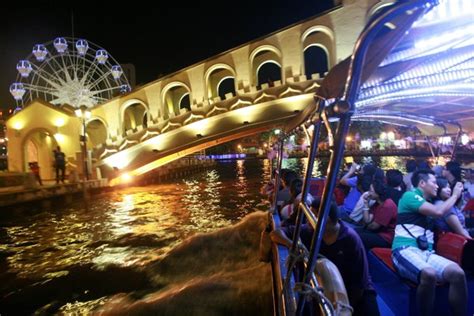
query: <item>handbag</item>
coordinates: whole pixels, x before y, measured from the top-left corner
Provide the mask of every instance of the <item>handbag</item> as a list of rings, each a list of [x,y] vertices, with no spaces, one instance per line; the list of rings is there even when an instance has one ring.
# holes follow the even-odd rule
[[[429,244],[428,240],[426,236],[426,228],[423,234],[417,237],[414,236],[404,225],[405,224],[401,224],[403,228],[407,231],[410,236],[416,240],[417,245],[420,250],[428,250],[429,246]]]

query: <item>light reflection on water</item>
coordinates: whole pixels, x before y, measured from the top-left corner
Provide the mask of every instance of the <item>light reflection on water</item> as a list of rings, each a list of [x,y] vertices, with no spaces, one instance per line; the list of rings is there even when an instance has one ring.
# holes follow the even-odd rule
[[[165,253],[185,238],[197,232],[206,232],[230,225],[256,209],[265,210],[267,205],[258,192],[263,183],[269,179],[269,162],[262,160],[241,160],[219,163],[215,168],[172,184],[154,185],[143,187],[133,187],[92,197],[88,212],[80,201],[65,208],[17,218],[9,218],[0,223],[5,232],[0,235],[0,253],[6,253],[6,271],[24,277],[42,278],[45,274],[65,270],[75,265],[92,263],[99,267],[109,264],[116,264],[124,266],[135,265],[143,265]]]

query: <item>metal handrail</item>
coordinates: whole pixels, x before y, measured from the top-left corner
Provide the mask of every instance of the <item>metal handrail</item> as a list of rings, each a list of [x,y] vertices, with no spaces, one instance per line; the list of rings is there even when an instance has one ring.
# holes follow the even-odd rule
[[[274,186],[274,191],[273,189],[274,194],[273,199],[272,210],[273,214],[278,213],[278,202],[277,197],[278,199],[278,193],[281,181],[281,174],[280,174],[282,166],[283,156],[284,138],[281,138],[278,150],[277,168],[277,172],[276,176],[274,180],[275,181]]]

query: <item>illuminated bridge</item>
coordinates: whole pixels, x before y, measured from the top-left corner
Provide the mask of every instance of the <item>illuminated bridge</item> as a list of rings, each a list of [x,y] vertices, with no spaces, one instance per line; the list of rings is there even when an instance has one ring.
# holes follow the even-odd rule
[[[52,178],[52,150],[59,145],[66,154],[71,168],[77,168],[81,173],[82,159],[79,137],[83,132],[83,122],[85,127],[89,160],[106,175],[113,167],[138,175],[185,155],[235,139],[261,132],[280,125],[294,116],[313,102],[312,97],[319,85],[320,80],[333,65],[350,55],[356,39],[366,21],[384,3],[372,0],[346,1],[334,9],[230,50],[135,89],[128,94],[116,97],[105,103],[90,108],[91,116],[84,121],[75,116],[73,107],[67,105],[55,106],[41,100],[35,100],[8,120],[9,156],[9,170],[14,171],[27,171],[29,161],[38,161],[42,169],[42,178]]]

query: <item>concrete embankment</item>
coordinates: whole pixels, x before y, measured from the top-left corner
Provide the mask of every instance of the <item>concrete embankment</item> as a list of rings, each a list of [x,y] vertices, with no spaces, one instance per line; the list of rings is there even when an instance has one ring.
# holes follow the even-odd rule
[[[17,186],[1,188],[0,191],[0,208],[2,208],[19,204],[32,203],[39,203],[46,207],[49,203],[50,205],[52,199],[57,199],[62,198],[66,200],[71,199],[74,195],[81,194],[85,191],[90,193],[99,191],[108,187],[107,179],[103,179],[99,180],[90,180],[83,182],[60,184],[46,184],[42,186],[37,186],[30,188],[24,186]]]

